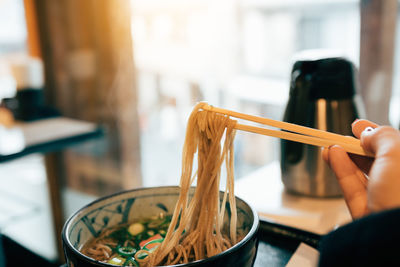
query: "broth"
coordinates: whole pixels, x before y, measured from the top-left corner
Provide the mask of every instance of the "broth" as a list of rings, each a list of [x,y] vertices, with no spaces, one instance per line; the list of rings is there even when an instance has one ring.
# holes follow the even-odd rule
[[[114,226],[106,229],[100,233],[98,237],[94,238],[89,241],[82,247],[81,252],[87,256],[99,261],[119,266],[140,266],[140,261],[148,256],[153,250],[159,246],[164,239],[171,221],[171,215],[165,215],[161,213],[160,215],[150,218],[143,219],[131,222],[127,224]]]

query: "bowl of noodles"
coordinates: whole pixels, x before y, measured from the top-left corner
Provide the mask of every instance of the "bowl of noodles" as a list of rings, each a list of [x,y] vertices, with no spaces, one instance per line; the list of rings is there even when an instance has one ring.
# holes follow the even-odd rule
[[[141,188],[117,193],[97,200],[80,209],[67,220],[63,230],[62,237],[67,266],[154,266],[146,260],[153,253],[157,253],[166,237],[180,193],[180,186],[167,186],[165,187]],[[220,233],[223,240],[221,251],[209,254],[205,253],[204,258],[196,260],[193,254],[201,254],[201,246],[196,246],[196,233],[188,239],[194,243],[188,242],[174,247],[159,265],[176,266],[253,266],[257,250],[258,242],[257,233],[259,225],[259,221],[256,211],[244,201],[236,197],[236,241],[232,241],[230,237],[230,227],[232,212],[229,205],[225,204],[224,217]],[[189,189],[189,200],[193,198],[194,188]],[[220,203],[223,203],[224,192],[219,192]],[[214,237],[216,238],[216,229],[212,229]],[[184,230],[180,235],[184,238],[186,234]],[[175,231],[179,228],[175,226]]]

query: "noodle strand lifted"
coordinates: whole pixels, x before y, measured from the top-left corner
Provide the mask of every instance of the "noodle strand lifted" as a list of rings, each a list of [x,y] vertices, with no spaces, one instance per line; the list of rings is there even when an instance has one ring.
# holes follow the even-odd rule
[[[237,213],[234,192],[234,157],[233,142],[235,134],[234,128],[236,121],[231,119],[227,116],[213,112],[202,110],[204,103],[200,103],[193,109],[188,122],[182,157],[182,171],[180,183],[180,194],[174,210],[171,222],[164,240],[154,252],[150,254],[146,260],[146,266],[177,264],[207,258],[220,253],[236,243],[238,239],[236,229]],[[224,162],[226,167],[226,189],[222,201],[219,194],[221,175],[221,168]],[[229,230],[223,233],[225,207],[228,202],[230,211]],[[197,182],[192,198],[188,195],[193,182]],[[197,154],[197,171],[193,175],[193,163]]]

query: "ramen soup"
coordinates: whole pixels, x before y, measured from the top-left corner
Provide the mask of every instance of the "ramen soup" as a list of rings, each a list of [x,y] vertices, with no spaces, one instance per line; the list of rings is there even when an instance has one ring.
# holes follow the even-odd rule
[[[81,252],[86,255],[98,261],[119,266],[140,266],[140,262],[147,257],[149,253],[150,253],[158,247],[164,239],[171,221],[171,215],[166,215],[162,213],[159,215],[154,217],[132,222],[127,224],[115,226],[107,229],[100,233],[98,237],[94,238],[88,242],[82,247]]]

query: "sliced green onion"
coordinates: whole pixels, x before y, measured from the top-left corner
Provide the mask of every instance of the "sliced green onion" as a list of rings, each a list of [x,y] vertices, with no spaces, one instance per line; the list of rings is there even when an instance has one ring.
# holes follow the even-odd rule
[[[123,266],[128,266],[130,262],[131,264],[132,262],[133,266],[140,267],[138,263],[135,259],[134,257],[130,257],[124,262]]]
[[[120,255],[125,257],[129,257],[133,256],[136,252],[137,250],[135,248],[131,247],[121,247],[117,249],[118,254],[120,254]]]

